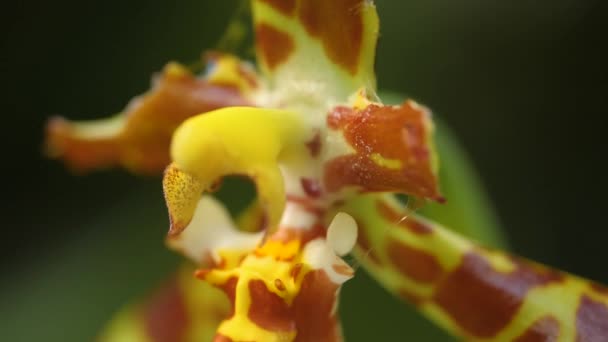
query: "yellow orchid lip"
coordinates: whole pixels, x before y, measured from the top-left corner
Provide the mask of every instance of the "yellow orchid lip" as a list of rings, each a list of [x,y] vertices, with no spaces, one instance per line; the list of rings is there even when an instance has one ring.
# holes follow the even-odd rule
[[[179,234],[190,223],[197,204],[203,191],[207,191],[223,177],[229,175],[244,175],[252,179],[256,186],[260,203],[266,213],[268,219],[267,232],[272,233],[279,223],[285,204],[286,197],[282,174],[279,165],[281,160],[293,154],[295,149],[304,148],[303,130],[299,121],[295,115],[287,111],[245,107],[231,107],[206,113],[192,118],[184,122],[175,132],[171,148],[173,163],[166,169],[163,180],[163,186],[171,222],[169,235]]]
[[[187,227],[191,220],[201,195],[205,188],[205,184],[195,177],[180,170],[175,164],[171,164],[165,171],[163,179],[163,187],[165,196],[165,200],[168,207],[170,223],[169,234],[171,236],[179,234]]]

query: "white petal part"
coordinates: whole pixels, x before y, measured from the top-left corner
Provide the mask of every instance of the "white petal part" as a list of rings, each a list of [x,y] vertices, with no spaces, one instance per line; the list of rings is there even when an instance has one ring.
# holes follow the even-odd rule
[[[199,201],[193,217],[190,223],[181,234],[174,236],[169,236],[167,240],[169,247],[180,252],[197,263],[203,262],[205,257],[209,255],[214,259],[214,262],[220,262],[220,257],[218,252],[223,249],[249,251],[254,249],[262,239],[264,232],[252,233],[239,231],[233,221],[230,215],[222,204],[211,196],[203,196]]]
[[[340,211],[333,219],[327,230],[327,242],[338,256],[343,256],[349,253],[354,247],[357,240],[358,229],[357,228],[357,224],[353,217]]]
[[[281,227],[288,227],[292,229],[306,230],[311,229],[314,225],[318,218],[313,214],[308,211],[302,209],[300,205],[287,202],[283,215],[279,225]]]
[[[349,265],[336,255],[325,239],[321,238],[318,238],[307,243],[303,253],[303,261],[313,269],[321,269],[326,273],[331,281],[337,284],[341,284],[353,277],[354,272]]]

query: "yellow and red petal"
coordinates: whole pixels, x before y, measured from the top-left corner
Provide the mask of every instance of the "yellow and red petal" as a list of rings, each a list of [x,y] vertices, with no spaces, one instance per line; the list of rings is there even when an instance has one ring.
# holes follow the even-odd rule
[[[496,250],[487,249],[405,209],[392,196],[368,194],[350,200],[340,209],[352,215],[358,223],[359,229],[358,245],[355,249],[354,256],[380,284],[396,295],[409,302],[435,323],[455,335],[470,340],[484,339],[502,341],[522,340],[529,335],[541,340],[550,340],[558,335],[565,340],[594,340],[608,331],[608,293],[595,290],[598,286],[587,280]]]
[[[336,307],[340,285],[353,276],[353,270],[337,256],[323,238],[318,238],[308,242],[300,249],[298,244],[291,244],[297,240],[287,241],[276,240],[271,236],[268,241],[254,252],[244,257],[237,267],[220,267],[202,270],[197,273],[198,277],[214,285],[225,292],[232,304],[231,315],[219,325],[217,339],[235,341],[341,341],[341,332]]]
[[[335,342],[342,341],[342,333],[338,313],[335,309],[339,291],[339,285],[333,283],[323,271],[316,270],[308,272],[301,278],[298,292],[287,302],[282,294],[278,294],[275,284],[270,286],[260,279],[243,280],[232,277],[226,283],[217,286],[223,289],[232,300],[235,307],[231,315],[219,327],[214,341],[284,341],[307,342],[312,341]]]
[[[132,342],[142,342],[211,341],[220,322],[229,315],[229,301],[221,291],[193,277],[193,267],[184,265],[179,271],[142,301],[128,306],[120,311],[110,322],[99,338],[100,341],[109,342],[127,341]]]
[[[226,106],[244,105],[252,103],[249,92],[257,87],[257,79],[250,66],[239,61],[233,56],[215,53],[207,55],[208,71],[203,77],[198,77],[182,66],[176,63],[169,63],[153,83],[152,89],[142,96],[134,98],[123,112],[114,117],[108,119],[78,122],[74,122],[58,117],[52,118],[46,126],[46,149],[49,156],[63,159],[70,168],[78,172],[84,172],[96,169],[121,166],[138,173],[159,174],[170,163],[169,146],[173,132],[178,125],[191,116]]]
[[[436,174],[437,170],[437,161],[432,140],[433,127],[429,110],[410,100],[399,106],[388,106],[372,103],[357,104],[353,107],[339,106],[332,109],[327,117],[327,125],[330,130],[329,134],[346,143],[342,152],[332,152],[324,167],[324,184],[327,191],[334,192],[350,187],[367,192],[399,192],[418,197],[441,201]]]
[[[252,3],[256,38],[256,48],[258,60],[270,84],[271,89],[291,89],[298,91],[314,88],[326,98],[343,99],[360,87],[365,86],[371,90],[375,88],[373,66],[378,29],[378,18],[373,2],[366,0],[341,0],[335,1],[313,0],[256,0]]]

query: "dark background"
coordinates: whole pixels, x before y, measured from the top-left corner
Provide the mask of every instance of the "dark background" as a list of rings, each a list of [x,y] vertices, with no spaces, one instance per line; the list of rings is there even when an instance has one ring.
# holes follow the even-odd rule
[[[131,97],[148,89],[150,76],[172,58],[185,63],[195,61],[202,50],[215,45],[237,1],[24,1],[2,6],[0,17],[2,133],[2,246],[0,254],[0,335],[12,341],[44,339],[68,341],[89,340],[116,306],[160,280],[178,259],[162,248],[162,238],[167,226],[159,178],[137,178],[120,170],[77,177],[69,174],[60,163],[43,159],[41,151],[43,126],[47,116],[60,113],[74,119],[104,117],[121,109]],[[606,226],[606,125],[603,120],[608,108],[608,56],[605,50],[608,13],[599,0],[498,1],[380,0],[376,2],[382,22],[377,64],[379,87],[407,94],[430,107],[451,125],[473,159],[516,253],[608,284],[607,258],[608,230]],[[350,340],[364,340],[383,330],[388,335],[407,330],[398,317],[384,318],[380,311],[399,312],[400,307],[380,289],[361,284],[368,294],[359,306],[346,303],[345,331]],[[446,336],[432,332],[422,336],[442,340]],[[428,327],[421,319],[417,324]]]

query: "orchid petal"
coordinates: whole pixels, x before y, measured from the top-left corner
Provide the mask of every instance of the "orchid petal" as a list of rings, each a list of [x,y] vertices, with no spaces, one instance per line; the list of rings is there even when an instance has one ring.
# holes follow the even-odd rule
[[[120,311],[108,325],[99,339],[100,341],[115,342],[145,342],[168,341],[211,341],[220,322],[229,315],[229,302],[222,292],[208,284],[202,283],[191,276],[193,271],[192,266],[183,266],[174,276],[162,286],[142,301],[128,306]]]
[[[396,295],[416,306],[418,310],[444,329],[459,337],[470,339],[515,340],[531,334],[548,339],[558,335],[567,340],[583,339],[592,340],[608,331],[608,294],[605,289],[587,280],[496,250],[487,249],[438,225],[403,209],[395,199],[389,196],[363,195],[349,201],[340,209],[354,216],[360,228],[358,243],[354,255],[379,283]]]
[[[323,102],[335,100],[341,101],[363,86],[372,92],[375,88],[375,79],[373,69],[376,42],[379,30],[377,13],[373,2],[366,0],[343,0],[335,1],[313,0],[254,0],[252,6],[256,37],[256,49],[258,60],[269,84],[270,89],[275,92],[275,103],[289,102],[286,97],[298,96],[305,97],[312,96],[310,100],[319,99]]]
[[[188,117],[222,107],[251,104],[251,92],[258,86],[257,77],[250,66],[229,55],[210,53],[207,57],[207,72],[199,78],[183,66],[174,62],[168,64],[160,76],[155,79],[151,90],[141,96],[134,98],[123,112],[111,118],[91,121],[74,122],[58,117],[51,119],[47,126],[46,149],[51,157],[63,159],[73,171],[84,172],[101,168],[121,166],[138,173],[156,174],[161,172],[169,163],[169,147],[172,134],[175,128]]]
[[[287,228],[283,227],[256,250],[240,259],[239,263],[224,262],[211,269],[203,269],[197,272],[198,277],[223,290],[231,301],[233,314],[221,323],[217,331],[216,340],[229,339],[235,341],[340,341],[342,337],[337,311],[337,304],[340,285],[352,277],[355,272],[337,256],[325,239],[318,237],[306,242],[296,234],[285,234]],[[314,234],[321,235],[323,231],[319,230]]]
[[[359,92],[353,101],[353,106],[339,106],[332,109],[327,118],[327,123],[330,130],[328,134],[332,139],[331,154],[327,156],[324,168],[324,184],[328,192],[335,192],[344,188],[353,187],[363,191],[383,191],[400,192],[419,197],[443,201],[443,197],[439,193],[436,176],[438,162],[432,139],[434,127],[428,110],[411,100],[405,102],[399,106],[386,106],[368,101],[364,93]]]

